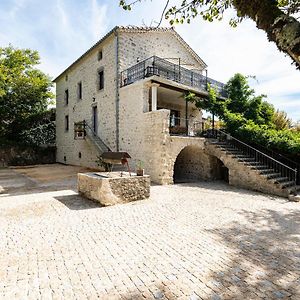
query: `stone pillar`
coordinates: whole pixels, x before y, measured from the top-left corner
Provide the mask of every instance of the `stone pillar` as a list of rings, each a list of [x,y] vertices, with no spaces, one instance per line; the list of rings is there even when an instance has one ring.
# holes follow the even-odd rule
[[[151,103],[152,111],[156,111],[157,109],[157,89],[159,86],[159,84],[153,83],[151,86]]]

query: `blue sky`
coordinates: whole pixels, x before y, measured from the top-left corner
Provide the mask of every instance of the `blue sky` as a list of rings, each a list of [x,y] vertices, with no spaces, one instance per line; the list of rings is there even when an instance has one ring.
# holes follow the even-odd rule
[[[156,25],[155,21],[159,19],[161,10],[161,0],[149,0],[135,6],[132,12],[126,12],[118,7],[118,0],[0,0],[0,46],[6,46],[10,43],[17,47],[26,47],[39,50],[42,62],[40,68],[54,78],[107,32],[116,25]],[[268,95],[268,101],[274,104],[276,108],[284,110],[296,121],[300,119],[300,71],[296,71],[289,58],[277,50],[275,45],[268,42],[265,33],[256,29],[254,22],[246,21],[239,25],[237,29],[231,28],[228,24],[229,13],[222,22],[207,23],[199,19],[194,21],[189,25],[180,25],[175,28],[208,65],[209,76],[218,80],[225,82],[236,72],[240,72],[246,75],[255,75],[257,80],[251,80],[251,84],[257,92]]]

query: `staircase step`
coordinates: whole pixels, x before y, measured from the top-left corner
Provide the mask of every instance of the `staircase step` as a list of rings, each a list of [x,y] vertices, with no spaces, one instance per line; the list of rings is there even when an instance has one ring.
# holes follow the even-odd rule
[[[251,161],[246,163],[250,166],[262,166],[262,163],[260,162],[255,161]]]
[[[278,177],[276,178],[271,178],[277,183],[283,183],[283,184],[287,182],[289,182],[289,178],[287,177]]]
[[[276,181],[279,179],[283,178],[288,179],[287,177],[282,177],[282,174],[280,173],[268,173],[264,174],[261,174],[267,177],[267,179],[276,179]]]
[[[234,157],[238,159],[250,159],[255,161],[255,158],[252,157],[248,155],[242,154],[237,154],[239,155],[234,154]]]
[[[269,168],[264,168],[266,169],[260,169],[258,170],[260,174],[264,175],[271,174],[277,172],[273,169]]]
[[[285,188],[289,191],[290,194],[296,192],[298,192],[300,196],[300,185],[298,185],[294,186]]]
[[[275,170],[271,168],[267,165],[259,164],[261,165],[254,166],[252,167],[260,171],[268,170],[272,170],[275,171]]]
[[[295,182],[293,181],[288,181],[280,183],[281,187],[284,188],[291,187],[295,185]]]
[[[231,149],[221,148],[221,151],[225,151],[239,154],[243,155],[244,154],[241,150],[234,148]]]
[[[247,156],[243,157],[239,157],[233,156],[239,160],[237,161],[246,162],[255,161],[255,158],[254,158]]]

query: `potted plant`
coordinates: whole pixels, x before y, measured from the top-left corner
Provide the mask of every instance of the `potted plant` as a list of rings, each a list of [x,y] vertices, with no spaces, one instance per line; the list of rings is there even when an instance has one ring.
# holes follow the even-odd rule
[[[137,176],[144,176],[144,172],[143,163],[140,159],[137,164],[136,172]]]

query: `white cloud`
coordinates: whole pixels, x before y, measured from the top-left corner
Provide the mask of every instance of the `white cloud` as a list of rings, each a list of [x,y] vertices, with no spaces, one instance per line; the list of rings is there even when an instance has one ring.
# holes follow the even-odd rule
[[[275,44],[268,41],[265,33],[255,27],[255,23],[249,20],[244,21],[235,28],[230,28],[227,17],[224,21],[211,23],[205,22],[199,19],[194,21],[191,25],[177,26],[176,29],[208,65],[209,76],[218,80],[225,82],[237,72],[247,75],[255,75],[258,82],[250,80],[251,85],[259,94],[262,93],[268,95],[268,101],[272,103],[278,108],[286,110],[291,117],[295,119],[300,119],[300,105],[295,104],[295,94],[299,94],[299,104],[300,102],[300,72],[295,69],[291,64],[291,60],[276,48]],[[293,95],[292,99],[289,95]]]
[[[110,29],[116,25],[149,25],[160,18],[162,7],[161,0],[146,1],[136,5],[132,12],[126,12],[119,8],[117,0],[86,0],[82,1],[68,0],[41,1],[36,0],[3,0],[0,4],[0,45],[4,46],[10,43],[19,47],[27,47],[38,50],[41,54],[42,62],[41,68],[52,76],[56,76],[75,60]],[[218,80],[225,82],[237,71],[247,75],[256,75],[258,82],[251,81],[251,85],[260,93],[267,94],[271,102],[277,107],[285,110],[295,119],[300,119],[300,108],[298,104],[296,95],[300,93],[300,73],[291,64],[291,60],[278,51],[275,45],[268,41],[265,33],[257,29],[253,21],[244,21],[235,30],[228,25],[228,18],[232,15],[230,11],[225,21],[209,23],[199,19],[195,20],[189,25],[180,25],[175,28],[208,65],[209,76]],[[167,25],[166,20],[162,24]]]

